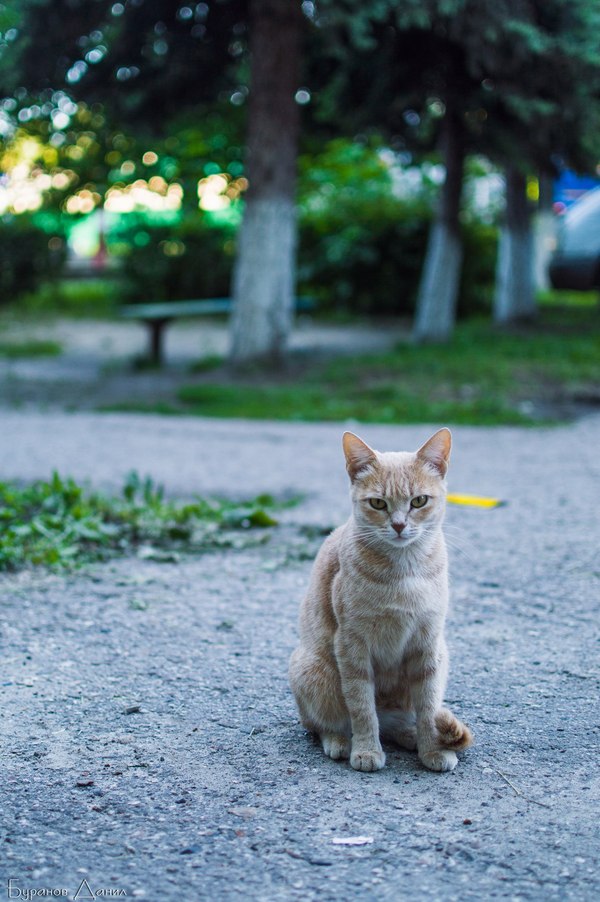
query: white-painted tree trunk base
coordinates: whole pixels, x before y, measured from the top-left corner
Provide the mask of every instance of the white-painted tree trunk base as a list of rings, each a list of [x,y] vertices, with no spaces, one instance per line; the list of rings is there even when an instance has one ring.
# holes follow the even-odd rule
[[[556,247],[557,235],[557,216],[551,211],[545,210],[537,214],[534,220],[534,285],[537,290],[546,290],[551,287],[548,273],[550,260]]]
[[[417,304],[413,337],[418,341],[442,342],[447,340],[451,337],[454,326],[462,260],[462,249],[460,237],[444,223],[434,223],[429,238]]]
[[[296,215],[294,202],[287,198],[250,198],[247,203],[241,227],[233,283],[234,306],[231,329],[231,361],[237,365],[263,361],[280,362],[284,354],[293,319],[294,301],[294,266],[296,243]]]
[[[496,277],[496,288],[494,302],[494,320],[499,323],[507,323],[533,317],[536,313],[536,307],[533,276],[534,270],[532,233],[529,229],[510,230],[505,226],[501,231],[499,244]]]

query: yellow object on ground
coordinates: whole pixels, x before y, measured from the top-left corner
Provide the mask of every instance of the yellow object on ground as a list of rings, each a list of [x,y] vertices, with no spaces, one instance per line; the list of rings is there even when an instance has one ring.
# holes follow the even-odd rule
[[[498,499],[466,494],[460,494],[452,493],[447,495],[447,501],[454,504],[468,506],[472,506],[486,508],[492,508],[503,505],[507,502]]]

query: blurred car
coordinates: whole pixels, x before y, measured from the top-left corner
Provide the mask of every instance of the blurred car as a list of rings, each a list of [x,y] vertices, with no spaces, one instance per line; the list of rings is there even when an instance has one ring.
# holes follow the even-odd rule
[[[549,268],[549,278],[554,289],[561,289],[587,291],[600,288],[600,187],[586,193],[565,212],[560,220],[557,249],[551,260]]]

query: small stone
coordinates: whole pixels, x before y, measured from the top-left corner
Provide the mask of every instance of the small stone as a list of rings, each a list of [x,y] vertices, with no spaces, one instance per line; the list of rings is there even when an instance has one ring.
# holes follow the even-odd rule
[[[331,840],[333,844],[337,845],[360,846],[373,843],[373,837],[363,836],[355,836],[353,837],[335,837]]]
[[[258,813],[259,809],[255,807],[237,807],[229,809],[229,813],[242,818],[248,819],[254,816]]]

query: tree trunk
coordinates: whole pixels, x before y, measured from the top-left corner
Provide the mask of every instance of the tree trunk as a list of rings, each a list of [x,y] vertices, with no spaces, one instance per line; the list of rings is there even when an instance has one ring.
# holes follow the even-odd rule
[[[462,247],[459,217],[461,202],[465,151],[461,127],[451,114],[447,113],[444,124],[443,145],[446,175],[435,219],[430,230],[417,303],[413,336],[416,340],[424,342],[440,342],[448,340],[451,336],[454,326],[462,260]]]
[[[534,285],[537,290],[548,290],[550,286],[548,271],[551,258],[556,245],[557,231],[557,218],[553,211],[553,177],[543,172],[539,177],[539,199],[533,227],[534,259]]]
[[[526,192],[526,177],[510,166],[506,172],[506,206],[503,226],[501,230],[496,271],[496,285],[494,303],[494,320],[499,323],[509,323],[533,318],[536,313],[533,273],[533,244],[531,226],[531,214]]]
[[[284,357],[294,308],[296,229],[295,194],[296,161],[299,125],[299,108],[294,96],[298,86],[302,21],[301,4],[292,0],[251,0],[250,17],[251,90],[249,103],[246,150],[249,185],[244,215],[238,239],[238,248],[233,278],[233,298],[231,362],[237,366],[253,363],[280,364]]]

